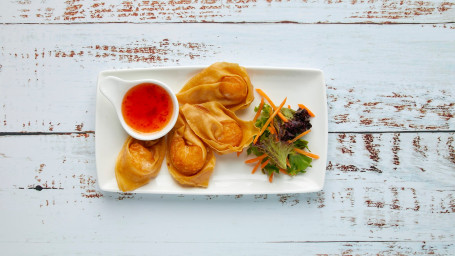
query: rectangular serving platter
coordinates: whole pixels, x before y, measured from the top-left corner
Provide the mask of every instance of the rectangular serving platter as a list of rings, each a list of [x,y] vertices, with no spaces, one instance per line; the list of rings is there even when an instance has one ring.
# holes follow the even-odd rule
[[[253,165],[243,163],[248,157],[245,150],[239,157],[235,153],[224,155],[216,155],[216,165],[209,184],[208,188],[197,188],[183,187],[174,181],[168,171],[164,160],[159,175],[148,184],[131,192],[138,193],[167,194],[216,195],[306,193],[319,191],[323,188],[326,168],[328,131],[327,122],[327,100],[324,77],[322,71],[315,69],[283,68],[270,67],[246,67],[252,83],[255,88],[262,88],[277,105],[287,96],[286,107],[289,103],[294,110],[298,108],[297,104],[303,103],[317,115],[311,119],[312,131],[304,137],[309,143],[309,147],[312,153],[318,154],[320,158],[312,161],[312,167],[308,168],[306,173],[292,177],[280,174],[275,176],[272,183],[268,182],[268,177],[259,171],[251,175]],[[117,156],[127,136],[120,123],[112,105],[101,93],[99,88],[105,77],[114,76],[127,80],[153,79],[165,82],[176,94],[186,81],[206,67],[200,66],[195,67],[170,67],[103,71],[99,73],[96,96],[96,125],[95,129],[96,163],[98,183],[101,190],[109,192],[121,192],[117,185],[114,168]],[[241,119],[250,120],[255,116],[254,107],[260,103],[260,96],[255,92],[255,99],[249,108],[235,112]]]

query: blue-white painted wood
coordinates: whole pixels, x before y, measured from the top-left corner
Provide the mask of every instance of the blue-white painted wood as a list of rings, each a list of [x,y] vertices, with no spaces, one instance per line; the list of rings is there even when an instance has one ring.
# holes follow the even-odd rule
[[[0,247],[4,255],[349,255],[455,255],[455,135],[455,84],[455,3],[448,1],[365,1],[361,0],[319,1],[204,1],[104,1],[98,0],[2,1],[0,6]],[[102,192],[98,189],[95,166],[95,98],[96,78],[100,70],[182,65],[207,65],[217,61],[233,61],[245,66],[276,66],[318,68],[323,70],[326,78],[329,110],[329,147],[325,188],[321,192],[304,194],[209,196],[153,195]]]
[[[158,66],[191,65],[208,65],[217,61],[237,62],[245,66],[272,66],[317,68],[323,70],[327,85],[329,116],[329,131],[383,131],[454,130],[455,94],[455,30],[447,27],[428,25],[396,25],[392,26],[362,25],[233,24],[138,24],[24,25],[0,25],[0,104],[0,132],[53,132],[94,131],[96,80],[99,72],[108,69],[140,68]]]
[[[17,254],[22,255],[27,255],[29,251],[38,252],[46,252],[46,255],[61,255],[62,253],[68,255],[90,255],[94,254],[99,255],[167,255],[171,256],[190,255],[228,255],[251,256],[274,255],[292,256],[299,255],[449,255],[453,254],[453,244],[445,242],[335,242],[304,242],[282,243],[269,242],[267,243],[213,243],[171,243],[135,242],[130,246],[125,246],[120,242],[102,243],[89,241],[76,244],[71,242],[49,243],[7,243],[4,247],[8,251],[13,251]]]
[[[93,135],[84,136],[76,135],[2,136],[0,142],[2,177],[0,192],[2,227],[10,232],[0,232],[0,241],[11,250],[15,246],[39,249],[44,254],[68,251],[87,253],[89,247],[93,253],[128,253],[124,247],[154,248],[163,253],[168,250],[175,255],[187,246],[201,252],[202,248],[252,248],[242,253],[260,254],[268,247],[271,251],[282,250],[284,255],[292,255],[294,251],[308,249],[312,253],[340,253],[352,247],[353,252],[366,253],[409,253],[426,254],[432,251],[438,254],[452,254],[455,233],[451,223],[455,222],[454,193],[453,188],[455,184],[453,155],[454,133],[402,133],[362,134],[342,133],[330,135],[326,186],[322,192],[305,194],[210,196],[153,195],[128,193],[106,193],[98,189],[96,179]],[[223,256],[231,252],[220,251]]]
[[[201,22],[286,22],[309,23],[432,23],[455,22],[455,5],[453,1],[439,0],[409,0],[405,1],[395,0],[382,1],[350,0],[289,0],[285,1],[277,0],[190,0],[184,1],[162,0],[157,1],[127,0],[112,0],[108,1],[98,0],[93,1],[85,0],[72,0],[66,1],[50,0],[45,1],[27,0],[23,1],[4,1],[0,10],[0,17],[4,23],[91,23],[116,22],[144,23]]]

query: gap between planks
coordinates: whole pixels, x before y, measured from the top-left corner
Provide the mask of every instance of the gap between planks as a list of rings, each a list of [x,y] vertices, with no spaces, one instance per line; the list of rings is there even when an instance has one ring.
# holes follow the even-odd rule
[[[455,133],[455,130],[418,130],[414,131],[332,131],[327,133],[332,134],[380,134],[401,133],[405,134],[420,133]],[[78,135],[91,134],[95,134],[95,131],[82,131],[80,132],[0,132],[0,136],[31,136],[52,135]]]
[[[0,132],[0,136],[31,136],[50,135],[78,135],[91,134],[95,134],[95,132],[93,131],[83,131],[79,132]]]
[[[314,241],[309,240],[305,241],[274,241],[262,242],[267,244],[270,243],[282,243],[286,244],[291,243],[420,243],[423,241],[415,240],[371,240],[373,241],[365,240],[358,241],[354,240],[343,240],[337,241],[339,240],[323,241]]]
[[[247,242],[221,242],[215,241],[209,242],[211,241],[205,242],[189,242],[167,241],[163,241],[158,243],[165,244],[303,244],[307,243],[309,244],[316,243],[314,244],[335,243],[423,243],[427,242],[430,243],[435,241],[415,240],[364,240],[360,241],[354,240],[335,240],[327,241],[309,240],[307,241],[276,241],[254,242],[249,241]],[[24,242],[18,241],[0,241],[0,244],[22,243]],[[31,241],[27,241],[27,243],[32,244],[47,244],[50,242]],[[94,243],[98,244],[104,241],[84,241],[84,243]],[[63,244],[68,243],[72,242],[58,242],[54,241],[51,243],[59,243]],[[137,241],[136,243],[150,243],[147,241]],[[109,243],[111,242],[103,242],[105,243]],[[443,242],[442,240],[438,242]]]
[[[21,22],[8,22],[0,23],[0,25],[90,25],[113,24],[155,24],[159,25],[178,24],[285,24],[308,25],[376,25],[380,26],[385,25],[446,25],[455,24],[455,22],[421,22],[417,23],[407,22],[392,22],[388,21],[384,22],[372,22],[370,21],[360,22],[303,22],[289,21],[283,20],[284,21],[258,22],[228,22],[230,21],[223,22],[205,21],[199,22],[195,21],[181,22],[122,22],[80,22],[58,23],[45,23],[35,22],[31,23]]]
[[[320,241],[314,240],[316,241],[307,240],[309,241],[276,241],[254,242],[249,241],[247,242],[187,242],[165,241],[159,243],[164,244],[314,244],[319,244],[342,243],[423,243],[427,242],[430,243],[433,241],[415,240],[364,240],[360,241],[352,240],[344,240],[336,241],[338,240],[328,241]],[[44,244],[49,242],[28,241],[27,243],[40,244]],[[0,241],[0,244],[5,243],[21,243],[23,242],[11,241]],[[101,241],[96,241],[95,243],[104,243]],[[52,243],[60,243],[55,241]],[[141,243],[140,241],[135,243]],[[59,242],[62,243],[67,243],[65,242]],[[92,242],[87,242],[90,243]],[[149,242],[144,242],[147,243]]]

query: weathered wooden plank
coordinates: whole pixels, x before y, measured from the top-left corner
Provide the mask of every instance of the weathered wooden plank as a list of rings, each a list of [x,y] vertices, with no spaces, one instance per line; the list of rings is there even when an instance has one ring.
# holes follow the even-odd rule
[[[454,251],[454,245],[450,242],[430,242],[426,241],[412,242],[299,242],[295,243],[291,242],[277,243],[273,242],[265,243],[250,243],[246,242],[238,243],[229,242],[225,243],[189,243],[157,242],[153,243],[146,241],[138,241],[133,244],[127,245],[121,242],[107,242],[101,243],[93,241],[74,243],[69,241],[67,242],[53,242],[51,247],[48,243],[10,243],[2,244],[2,246],[9,255],[28,255],[32,252],[37,252],[48,255],[58,255],[62,254],[71,255],[86,255],[90,254],[103,255],[128,255],[132,253],[135,255],[166,255],[170,256],[191,255],[232,255],[234,251],[237,256],[274,255],[292,256],[299,255],[319,255],[323,256],[334,255],[373,255],[377,256],[392,255],[453,255]]]
[[[99,191],[96,181],[94,146],[94,135],[0,136],[0,171],[2,179],[0,186],[0,205],[6,206],[0,212],[4,232],[0,232],[0,242],[31,243],[38,247],[40,243],[56,243],[62,245],[75,241],[86,243],[99,242],[108,244],[143,243],[259,243],[333,241],[355,242],[360,241],[420,242],[443,243],[446,249],[453,250],[455,231],[450,223],[455,222],[455,133],[426,133],[344,134],[330,134],[326,184],[323,192],[304,194],[213,196],[154,195],[127,193],[108,193]],[[399,251],[399,244],[388,244]],[[385,244],[371,250],[383,250]],[[20,219],[21,221],[6,221],[11,219]],[[345,247],[337,245],[336,250]]]
[[[211,1],[199,0],[189,0],[179,1],[169,0],[151,1],[133,0],[125,1],[121,0],[107,1],[98,0],[42,1],[4,1],[0,10],[0,22],[7,23],[63,23],[86,22],[127,22],[142,23],[165,22],[288,22],[311,23],[428,23],[455,22],[455,5],[452,1],[442,0],[409,0],[405,1],[399,0],[378,1],[350,0],[323,1],[319,0],[289,0],[285,1],[273,0],[215,0]]]
[[[320,68],[324,71],[327,84],[329,115],[329,131],[405,131],[428,130],[454,130],[455,96],[455,30],[445,26],[423,25],[399,25],[395,26],[355,25],[345,26],[335,25],[257,24],[94,24],[90,25],[0,25],[0,132],[65,132],[94,130],[96,82],[98,72],[103,70],[160,66],[189,65],[207,65],[217,61],[232,61],[247,66],[274,66]]]

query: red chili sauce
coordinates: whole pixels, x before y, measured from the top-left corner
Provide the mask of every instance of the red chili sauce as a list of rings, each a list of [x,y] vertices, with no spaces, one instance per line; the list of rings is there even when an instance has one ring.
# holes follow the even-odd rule
[[[152,83],[142,83],[131,88],[125,95],[122,102],[122,114],[127,125],[138,132],[149,133],[161,130],[166,126],[171,118],[173,111],[173,107],[172,100],[168,93],[164,89],[157,85]]]

